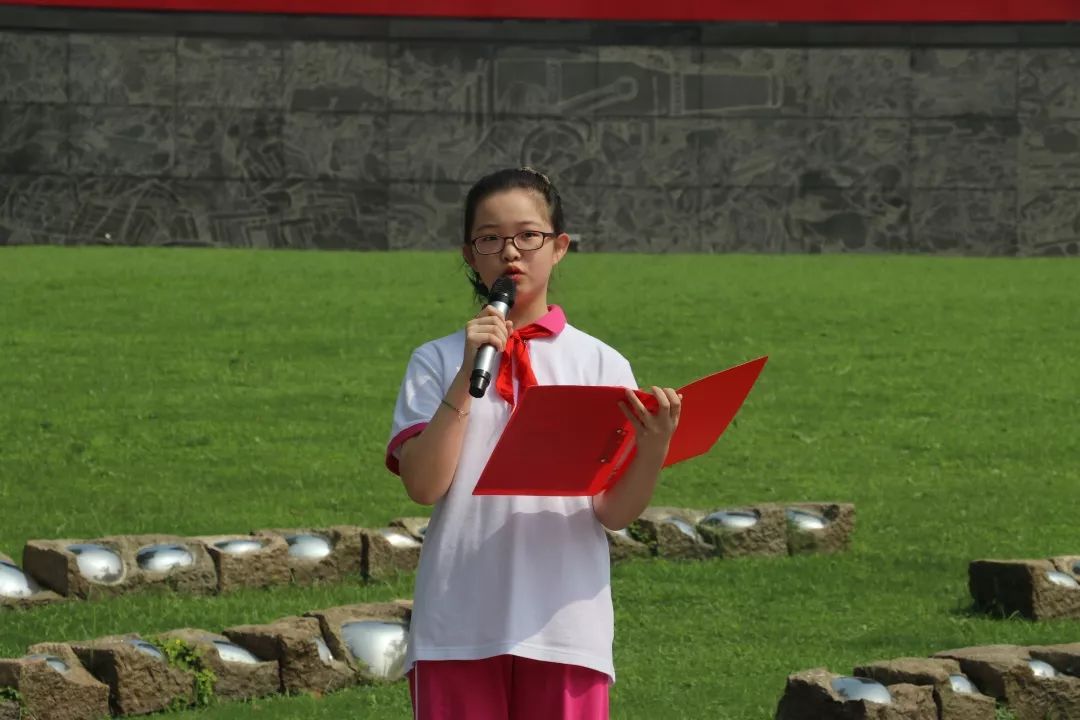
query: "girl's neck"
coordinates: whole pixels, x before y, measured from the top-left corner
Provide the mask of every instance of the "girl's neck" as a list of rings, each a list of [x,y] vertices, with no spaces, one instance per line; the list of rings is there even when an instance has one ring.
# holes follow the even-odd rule
[[[546,300],[546,296],[541,296],[525,304],[515,304],[511,310],[508,317],[514,324],[515,329],[524,327],[535,322],[548,313],[548,308]]]

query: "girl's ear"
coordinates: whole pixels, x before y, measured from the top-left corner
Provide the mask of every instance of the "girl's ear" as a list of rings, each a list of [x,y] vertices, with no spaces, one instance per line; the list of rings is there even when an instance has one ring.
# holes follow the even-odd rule
[[[568,251],[570,243],[570,237],[566,232],[560,234],[553,240],[554,256],[554,264],[558,263]]]
[[[475,262],[475,256],[473,247],[469,243],[464,243],[461,250],[463,258],[468,266],[472,269],[476,271]]]

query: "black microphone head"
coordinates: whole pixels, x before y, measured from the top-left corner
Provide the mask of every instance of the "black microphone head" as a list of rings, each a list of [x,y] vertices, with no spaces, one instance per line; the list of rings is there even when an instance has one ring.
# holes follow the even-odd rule
[[[516,293],[516,286],[512,279],[506,276],[500,276],[493,284],[488,297],[488,303],[502,302],[506,305],[508,309],[513,307]]]

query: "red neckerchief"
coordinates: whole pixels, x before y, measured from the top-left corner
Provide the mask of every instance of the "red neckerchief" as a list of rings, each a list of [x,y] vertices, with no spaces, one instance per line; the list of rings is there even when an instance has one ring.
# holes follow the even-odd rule
[[[508,339],[496,381],[496,390],[513,408],[515,404],[514,387],[514,378],[518,381],[519,392],[523,392],[528,387],[538,385],[531,366],[527,343],[531,339],[550,336],[554,334],[552,330],[534,323],[512,333]]]

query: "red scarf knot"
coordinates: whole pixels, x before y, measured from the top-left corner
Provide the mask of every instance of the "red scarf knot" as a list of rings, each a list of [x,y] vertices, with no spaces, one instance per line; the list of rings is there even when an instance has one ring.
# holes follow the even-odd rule
[[[523,392],[528,387],[538,385],[531,366],[527,342],[531,339],[550,336],[554,334],[551,330],[534,323],[513,332],[507,342],[496,380],[496,388],[500,396],[506,400],[512,408],[515,404],[514,387],[514,378],[518,383],[519,392]]]

